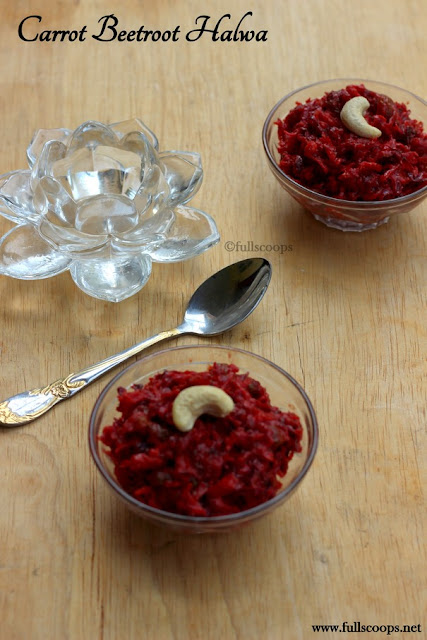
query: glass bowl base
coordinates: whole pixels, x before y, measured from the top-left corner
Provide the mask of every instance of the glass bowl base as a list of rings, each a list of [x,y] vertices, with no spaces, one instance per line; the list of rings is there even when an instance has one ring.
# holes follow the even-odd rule
[[[375,229],[380,226],[387,223],[389,221],[389,217],[384,218],[378,221],[371,223],[359,223],[351,221],[348,221],[330,217],[326,217],[316,214],[312,214],[314,218],[329,227],[343,231],[352,232],[360,232]]]

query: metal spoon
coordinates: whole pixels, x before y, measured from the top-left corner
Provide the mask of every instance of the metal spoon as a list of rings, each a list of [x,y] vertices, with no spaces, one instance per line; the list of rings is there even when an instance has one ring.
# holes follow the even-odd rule
[[[267,290],[271,277],[271,264],[263,258],[251,258],[232,264],[213,275],[198,288],[189,301],[183,322],[174,329],[162,332],[77,373],[73,373],[42,388],[23,392],[0,402],[0,427],[13,427],[26,424],[43,415],[61,400],[71,397],[108,371],[136,354],[162,340],[185,334],[193,334],[205,336],[213,336],[225,332],[241,322],[256,308]]]

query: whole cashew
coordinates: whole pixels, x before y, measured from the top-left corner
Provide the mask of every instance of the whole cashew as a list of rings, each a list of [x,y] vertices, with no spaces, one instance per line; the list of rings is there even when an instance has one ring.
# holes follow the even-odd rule
[[[195,385],[184,389],[177,395],[173,403],[172,412],[173,421],[176,427],[181,431],[185,432],[192,429],[197,418],[203,414],[207,413],[216,417],[224,417],[230,413],[234,407],[234,403],[231,397],[224,391],[218,387],[207,385]]]
[[[364,117],[364,115],[370,105],[368,100],[362,96],[356,96],[345,103],[340,113],[341,120],[348,129],[361,137],[368,138],[378,138],[383,133],[379,129],[368,124],[368,123]]]

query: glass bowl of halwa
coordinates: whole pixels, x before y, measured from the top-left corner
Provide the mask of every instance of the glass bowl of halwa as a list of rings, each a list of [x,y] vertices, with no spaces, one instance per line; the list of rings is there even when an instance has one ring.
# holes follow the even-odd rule
[[[406,90],[387,83],[361,79],[345,78],[318,82],[290,92],[271,109],[264,123],[262,134],[263,144],[269,166],[282,187],[301,205],[327,226],[346,231],[362,231],[375,228],[385,223],[394,215],[411,211],[427,196],[427,101]],[[342,110],[345,104],[355,98],[365,100],[367,107],[361,116],[371,129],[377,129],[376,137],[365,137],[349,129],[342,119]]]
[[[189,533],[212,533],[229,531],[258,519],[274,510],[293,494],[310,468],[317,450],[318,428],[314,409],[306,393],[296,380],[281,368],[262,357],[233,347],[188,345],[154,353],[138,360],[114,377],[101,393],[92,411],[89,429],[90,450],[97,468],[113,494],[137,515],[154,524]],[[218,415],[207,405],[196,413],[194,424],[184,431],[176,426],[174,411],[179,398],[191,389],[212,391],[212,387],[229,398],[232,404],[225,415]]]

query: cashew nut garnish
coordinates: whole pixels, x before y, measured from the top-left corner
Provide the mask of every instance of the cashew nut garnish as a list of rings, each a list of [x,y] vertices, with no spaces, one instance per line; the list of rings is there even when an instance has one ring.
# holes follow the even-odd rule
[[[340,113],[341,122],[352,132],[364,138],[378,138],[383,133],[379,129],[368,124],[364,116],[370,105],[368,100],[362,96],[356,96],[345,103]]]
[[[172,412],[173,421],[176,427],[181,431],[185,432],[192,429],[197,418],[203,414],[209,414],[218,417],[224,417],[230,413],[234,407],[234,403],[231,397],[224,391],[218,387],[207,385],[195,385],[184,389],[177,395],[173,403]]]

